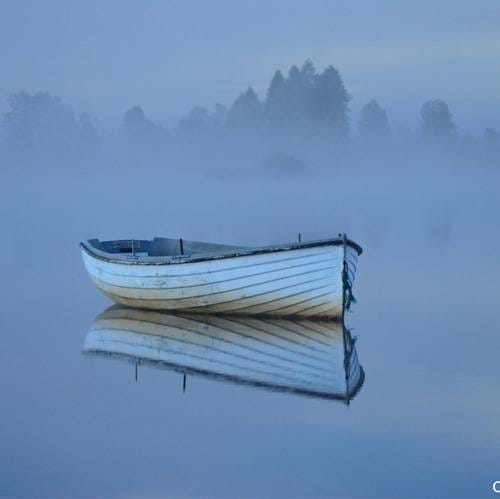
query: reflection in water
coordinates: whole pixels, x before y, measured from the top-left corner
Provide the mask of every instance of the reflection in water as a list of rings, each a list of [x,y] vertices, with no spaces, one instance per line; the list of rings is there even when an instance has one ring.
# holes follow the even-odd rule
[[[348,402],[359,392],[364,380],[364,372],[358,361],[353,339],[348,331],[341,323],[262,318],[229,317],[197,314],[179,315],[135,309],[121,306],[112,306],[96,318],[85,338],[84,353],[123,358],[138,364],[144,364],[175,370],[187,374],[207,376],[215,379],[256,386],[268,389]]]

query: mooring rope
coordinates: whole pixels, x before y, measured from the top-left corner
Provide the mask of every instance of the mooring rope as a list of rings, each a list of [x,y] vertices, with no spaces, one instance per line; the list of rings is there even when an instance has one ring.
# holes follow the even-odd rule
[[[344,269],[342,274],[344,294],[344,305],[346,310],[350,310],[350,305],[357,302],[357,301],[352,292],[352,287],[349,281],[348,276],[348,266],[346,261],[344,261]]]

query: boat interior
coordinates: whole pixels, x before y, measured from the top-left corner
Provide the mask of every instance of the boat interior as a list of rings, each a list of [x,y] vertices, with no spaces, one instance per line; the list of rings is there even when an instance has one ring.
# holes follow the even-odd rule
[[[250,249],[246,247],[217,244],[179,239],[157,237],[151,240],[124,240],[102,241],[95,239],[88,240],[88,244],[95,249],[106,253],[115,254],[142,256],[165,257],[172,257],[186,255],[192,255],[213,253],[235,252]]]
[[[148,257],[166,259],[179,257],[198,258],[208,258],[226,256],[234,256],[238,254],[250,254],[329,245],[351,245],[360,255],[363,250],[359,245],[344,237],[304,242],[300,241],[293,243],[256,247],[241,246],[211,243],[170,238],[156,237],[151,240],[128,239],[120,240],[101,241],[97,239],[90,239],[80,245],[88,250],[107,255],[113,258],[126,260],[130,257]]]

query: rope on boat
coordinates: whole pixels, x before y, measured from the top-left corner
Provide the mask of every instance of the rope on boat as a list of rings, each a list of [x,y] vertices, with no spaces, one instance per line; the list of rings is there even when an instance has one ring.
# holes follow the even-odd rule
[[[345,233],[342,235],[343,241],[343,246],[344,256],[342,276],[343,287],[344,299],[344,304],[345,310],[349,311],[351,304],[356,303],[357,301],[352,292],[352,286],[348,278],[348,264],[346,260],[346,255],[347,237]]]
[[[353,294],[351,285],[348,278],[348,273],[347,262],[344,261],[344,270],[342,274],[344,293],[344,302],[346,310],[350,310],[351,304],[357,303],[357,301]]]

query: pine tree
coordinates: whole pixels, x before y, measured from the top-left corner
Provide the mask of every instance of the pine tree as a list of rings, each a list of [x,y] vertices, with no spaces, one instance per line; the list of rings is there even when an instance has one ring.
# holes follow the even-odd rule
[[[314,89],[312,110],[314,122],[320,127],[332,130],[337,138],[347,138],[349,130],[349,122],[348,117],[349,109],[348,104],[351,97],[346,90],[339,72],[332,66],[328,66],[319,76],[315,82]]]
[[[302,77],[303,80],[306,85],[313,85],[315,82],[317,78],[317,74],[314,65],[310,59],[307,59],[304,63],[301,69],[301,73]]]
[[[300,70],[295,65],[290,68],[285,84],[285,104],[288,111],[286,114],[287,120],[292,126],[299,127],[309,127],[313,118],[314,110],[314,90],[317,79],[316,71],[312,62],[308,58]]]
[[[194,106],[189,113],[188,116],[180,120],[179,125],[179,131],[182,136],[190,140],[197,140],[208,137],[212,123],[208,110],[202,106]]]
[[[262,116],[262,112],[261,105],[258,100],[258,96],[251,86],[249,87],[246,92],[240,95],[235,101],[228,114],[228,124],[230,128],[235,131],[256,131],[260,128]]]
[[[432,100],[424,103],[421,108],[422,130],[424,137],[431,140],[441,140],[450,138],[454,133],[456,129],[455,125],[453,121],[453,117],[446,102],[439,100]]]
[[[288,110],[287,107],[287,89],[285,80],[280,70],[275,72],[275,73],[271,81],[267,94],[265,104],[265,112],[268,119],[272,126],[280,125],[284,123],[286,119]]]
[[[155,127],[154,123],[148,118],[146,116],[141,106],[136,105],[126,111],[122,120],[121,129],[125,136],[131,139],[142,139],[147,137]]]
[[[296,65],[294,65],[290,68],[286,82],[286,101],[291,115],[296,118],[301,116],[303,109],[302,103],[303,99],[303,92],[304,88],[302,74]]]
[[[361,112],[361,116],[359,124],[359,133],[362,138],[367,140],[378,139],[385,137],[390,133],[390,127],[387,116],[386,111],[380,107],[379,103],[375,100],[372,100],[363,106]]]

